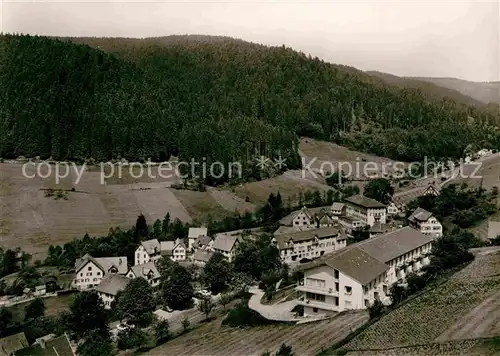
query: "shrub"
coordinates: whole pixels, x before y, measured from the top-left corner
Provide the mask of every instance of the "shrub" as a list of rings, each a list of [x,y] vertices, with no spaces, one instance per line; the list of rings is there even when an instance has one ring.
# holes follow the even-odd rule
[[[262,325],[271,324],[272,322],[264,318],[259,314],[249,308],[246,302],[241,302],[231,310],[221,324],[233,327],[249,327]]]

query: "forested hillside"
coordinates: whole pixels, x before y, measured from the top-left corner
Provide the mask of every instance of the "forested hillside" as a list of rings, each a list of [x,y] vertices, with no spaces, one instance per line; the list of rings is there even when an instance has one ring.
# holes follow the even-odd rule
[[[77,39],[61,40],[38,37],[3,35],[0,39],[0,77],[2,87],[0,107],[0,155],[4,157],[29,156],[81,159],[92,157],[99,160],[121,157],[132,159],[167,159],[172,153],[185,160],[206,158],[225,162],[239,160],[246,162],[248,174],[253,174],[254,156],[280,154],[287,158],[288,169],[300,165],[297,152],[297,134],[334,141],[361,150],[401,160],[421,160],[423,156],[438,157],[461,157],[465,147],[473,142],[481,146],[500,147],[500,134],[492,127],[498,118],[477,108],[437,98],[417,89],[402,89],[353,68],[329,64],[284,47],[268,47],[223,37],[185,36],[138,40],[130,39]]]

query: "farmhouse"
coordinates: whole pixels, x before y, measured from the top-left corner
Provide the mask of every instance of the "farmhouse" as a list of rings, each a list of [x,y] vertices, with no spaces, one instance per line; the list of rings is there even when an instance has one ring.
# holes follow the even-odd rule
[[[419,207],[414,211],[408,219],[410,226],[424,234],[433,236],[437,238],[442,236],[443,232],[441,223],[429,212]]]
[[[160,282],[160,274],[154,262],[149,262],[144,264],[132,266],[126,276],[131,279],[141,277],[148,281],[152,287],[157,287]]]
[[[391,201],[387,206],[387,215],[389,216],[393,216],[397,215],[402,212],[401,211],[397,204],[393,201]]]
[[[288,215],[283,218],[279,221],[280,225],[286,226],[290,226],[304,228],[315,228],[316,224],[315,219],[312,212],[308,208],[304,207],[302,209],[295,211]]]
[[[213,251],[218,252],[225,256],[230,263],[236,254],[237,247],[240,242],[242,238],[240,234],[220,233],[216,235],[215,240],[213,246]]]
[[[107,275],[101,282],[97,287],[96,290],[99,296],[103,302],[106,309],[110,309],[111,305],[119,291],[124,290],[130,280],[130,279],[124,276],[118,275]]]
[[[196,265],[203,267],[210,259],[213,255],[214,254],[213,252],[200,249],[196,249],[192,257],[193,263]]]
[[[46,294],[46,285],[44,284],[36,286],[35,285],[35,289],[34,296],[37,297],[42,296]]]
[[[200,235],[195,241],[191,247],[195,250],[201,249],[202,250],[206,250],[208,251],[212,249],[214,241],[213,241],[211,237],[204,235]]]
[[[439,184],[437,184],[434,182],[433,182],[429,184],[427,188],[423,191],[422,196],[438,196],[440,193],[441,188]]]
[[[120,257],[112,257],[94,258],[88,254],[85,254],[82,258],[75,261],[75,270],[76,276],[73,285],[80,290],[84,290],[96,287],[101,281],[106,274],[115,275],[113,274],[125,275],[128,269],[126,256]]]
[[[170,257],[174,261],[182,261],[187,259],[186,251],[186,247],[183,241],[179,238],[174,241],[161,241],[161,255]]]
[[[273,239],[279,250],[282,261],[290,265],[298,263],[303,259],[313,259],[321,256],[326,253],[338,250],[346,246],[346,235],[342,226],[338,225],[336,226],[319,228],[317,229],[309,229],[302,231],[293,232],[286,234],[275,235]]]
[[[304,271],[304,280],[300,282],[296,289],[301,294],[298,299],[298,303],[304,307],[304,315],[310,315],[329,314],[333,312],[340,312],[351,309],[365,309],[377,299],[385,303],[389,303],[388,290],[392,284],[405,278],[407,273],[419,271],[422,266],[429,262],[427,255],[430,251],[434,237],[425,235],[410,227],[405,227],[395,231],[374,237],[346,247],[325,256],[302,267]]]
[[[208,229],[205,227],[201,227],[197,228],[189,228],[188,235],[188,249],[191,250],[194,248],[195,243],[198,238],[204,236],[208,236]]]
[[[345,204],[343,203],[338,202],[334,202],[331,207],[331,212],[333,216],[338,218],[339,216],[344,215],[345,211]]]
[[[375,200],[370,198],[365,197],[361,195],[355,195],[345,199],[346,216],[353,219],[355,221],[360,221],[363,225],[367,225],[372,226],[377,222],[382,224],[386,224],[386,215],[387,217],[386,205]]]
[[[151,261],[155,262],[161,258],[161,247],[160,242],[156,239],[150,239],[152,240],[142,241],[141,243],[135,252],[135,260],[134,265],[139,265],[147,263]]]

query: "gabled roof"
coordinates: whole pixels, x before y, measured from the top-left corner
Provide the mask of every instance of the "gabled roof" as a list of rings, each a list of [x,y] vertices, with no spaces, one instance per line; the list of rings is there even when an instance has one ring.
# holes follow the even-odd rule
[[[212,238],[208,236],[204,235],[202,235],[198,237],[193,244],[194,247],[200,247],[207,246],[212,242]]]
[[[423,192],[422,194],[424,195],[433,194],[439,195],[440,191],[441,191],[441,187],[440,185],[435,183],[436,182],[430,182],[428,186]]]
[[[418,221],[420,222],[424,222],[428,220],[432,217],[432,213],[429,212],[422,208],[418,207],[410,216],[408,219],[409,221],[414,222]]]
[[[182,248],[186,249],[183,240],[178,238],[174,241],[161,241],[161,254],[164,255],[172,255],[174,250],[178,247],[182,247]]]
[[[148,262],[148,263],[132,266],[130,269],[136,278],[142,277],[147,279],[147,276],[151,273],[152,273],[152,277],[153,279],[160,278],[160,274],[154,262]]]
[[[334,202],[331,207],[331,210],[338,211],[338,210],[342,210],[344,208],[345,204],[343,203],[338,202]]]
[[[25,348],[15,353],[15,356],[74,356],[75,354],[72,349],[69,339],[64,335],[47,341],[43,349],[39,344],[35,344],[30,347]]]
[[[130,280],[130,279],[120,275],[115,275],[106,275],[99,284],[96,288],[97,291],[103,293],[115,296],[119,291],[124,290]]]
[[[289,233],[282,234],[273,236],[280,250],[288,248],[287,243],[291,242],[295,243],[307,241],[316,238],[320,239],[338,235],[340,235],[341,240],[346,238],[345,231],[341,225],[335,225],[337,226],[324,227],[315,229],[311,229]]]
[[[208,262],[213,255],[214,253],[209,251],[199,250],[200,249],[196,250],[195,251],[193,255],[193,260],[195,261]]]
[[[227,252],[228,252],[232,251],[236,243],[240,238],[240,236],[238,235],[230,235],[223,233],[219,233],[221,234],[217,234],[213,245],[213,248],[217,250],[221,250]]]
[[[277,230],[272,234],[275,236],[277,235],[288,234],[302,231],[306,231],[311,229],[310,227],[298,226],[285,226],[281,225],[283,226],[279,226]]]
[[[160,242],[156,239],[152,239],[150,240],[142,241],[141,244],[149,255],[150,255],[161,252],[160,251]]]
[[[189,228],[188,234],[188,238],[190,239],[194,239],[199,237],[200,236],[204,236],[208,235],[208,229],[205,227],[200,227],[196,228]]]
[[[405,227],[395,231],[373,237],[368,239],[348,246],[335,252],[326,254],[318,259],[298,267],[302,270],[307,270],[315,268],[322,265],[327,265],[340,271],[357,280],[362,284],[366,284],[388,269],[387,263],[395,258],[403,255],[434,240],[431,236],[425,235],[410,227]]]
[[[17,351],[22,349],[28,347],[29,345],[24,332],[22,332],[17,334],[11,335],[0,339],[0,356],[10,356]]]
[[[106,257],[94,258],[88,254],[85,254],[82,258],[75,261],[75,273],[77,273],[90,261],[96,265],[100,269],[105,273],[107,273],[113,267],[117,268],[118,274],[126,274],[128,270],[127,261],[127,256],[115,257]]]
[[[326,261],[326,265],[338,270],[350,277],[356,280],[362,285],[366,285],[389,269],[387,265],[381,261],[373,257],[364,251],[356,247],[349,249],[345,249],[339,250],[338,254]]]
[[[304,213],[308,219],[313,219],[313,215],[308,208],[304,207],[299,210],[297,210],[282,218],[279,222],[280,224],[285,225],[292,225],[293,221],[299,214]]]
[[[384,208],[387,206],[386,205],[373,199],[360,195],[355,195],[345,199],[345,201],[355,205],[360,206],[366,208],[376,209],[379,208]]]

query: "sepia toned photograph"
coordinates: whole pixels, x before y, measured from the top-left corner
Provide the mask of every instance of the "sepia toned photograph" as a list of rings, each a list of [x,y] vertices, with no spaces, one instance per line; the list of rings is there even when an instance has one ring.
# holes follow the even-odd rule
[[[500,2],[496,0],[151,0],[0,0],[0,356],[500,356]]]

